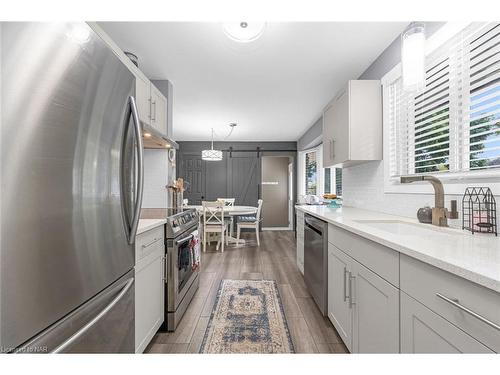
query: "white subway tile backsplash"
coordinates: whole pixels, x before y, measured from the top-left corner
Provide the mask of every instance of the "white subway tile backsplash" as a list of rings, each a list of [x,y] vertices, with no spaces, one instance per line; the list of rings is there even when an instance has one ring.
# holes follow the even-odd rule
[[[410,194],[388,193],[384,192],[384,169],[383,161],[377,161],[375,162],[369,162],[359,165],[343,169],[343,201],[344,205],[408,217],[416,218],[416,213],[419,208],[427,205],[432,207],[434,204],[434,194]],[[445,197],[445,203],[446,207],[450,208],[450,201],[454,199],[458,202],[459,219],[449,220],[449,225],[456,228],[461,228],[462,224],[462,195],[451,195],[447,194]],[[495,196],[498,203],[500,200],[500,196]]]

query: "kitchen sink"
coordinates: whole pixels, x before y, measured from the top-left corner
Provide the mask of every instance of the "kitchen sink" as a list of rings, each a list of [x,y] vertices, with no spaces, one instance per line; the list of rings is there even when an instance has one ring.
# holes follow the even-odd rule
[[[438,235],[462,235],[462,232],[453,229],[437,227],[430,224],[424,224],[414,223],[396,220],[353,220],[358,223],[366,225],[375,229],[398,235],[407,236],[415,236]]]

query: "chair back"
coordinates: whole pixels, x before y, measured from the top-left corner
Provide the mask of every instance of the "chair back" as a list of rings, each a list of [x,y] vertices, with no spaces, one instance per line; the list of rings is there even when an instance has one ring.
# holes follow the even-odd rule
[[[256,221],[260,221],[261,219],[261,211],[263,203],[263,201],[264,200],[260,199],[258,201],[258,206],[256,216]]]
[[[204,225],[224,225],[224,203],[219,201],[212,202],[206,201],[202,201],[203,213],[203,217]]]
[[[234,206],[235,202],[235,198],[217,198],[217,201],[222,202],[223,202],[224,206],[230,206],[230,207]]]

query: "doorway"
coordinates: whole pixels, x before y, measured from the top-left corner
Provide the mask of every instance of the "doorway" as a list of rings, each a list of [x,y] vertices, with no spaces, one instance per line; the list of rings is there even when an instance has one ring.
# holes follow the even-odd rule
[[[262,187],[261,196],[263,200],[262,216],[263,220],[262,226],[264,230],[291,230],[290,198],[293,197],[292,188],[293,176],[289,176],[293,171],[293,161],[291,157],[285,156],[262,156],[262,180],[261,185]]]

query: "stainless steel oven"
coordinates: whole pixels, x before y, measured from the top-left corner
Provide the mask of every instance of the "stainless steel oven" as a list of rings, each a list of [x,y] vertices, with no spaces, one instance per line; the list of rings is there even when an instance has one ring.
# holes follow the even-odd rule
[[[191,244],[194,232],[198,229],[199,221],[196,210],[186,210],[178,213],[167,218],[166,254],[168,265],[168,271],[166,292],[165,321],[162,327],[162,330],[174,331],[181,319],[199,287],[199,270],[192,267],[193,255],[191,249]]]

